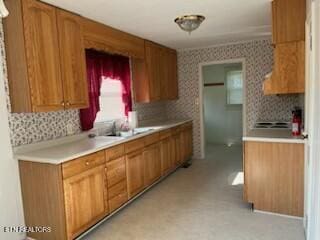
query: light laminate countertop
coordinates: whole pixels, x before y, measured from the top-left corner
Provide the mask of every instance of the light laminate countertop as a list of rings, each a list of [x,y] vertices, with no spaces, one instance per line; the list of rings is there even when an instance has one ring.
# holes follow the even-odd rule
[[[152,128],[152,130],[129,137],[125,138],[115,138],[113,139],[109,137],[100,136],[93,138],[89,138],[87,133],[83,133],[78,135],[37,143],[19,147],[14,149],[14,157],[19,160],[37,162],[42,163],[59,164],[102,150],[106,149],[110,147],[136,139],[167,129],[192,121],[190,120],[168,120],[170,121],[155,122],[140,127]]]
[[[243,137],[243,141],[251,141],[268,142],[289,143],[300,143],[304,145],[305,141],[301,136],[297,137],[292,136],[291,131],[292,130],[280,129],[254,129],[249,131],[247,135]]]

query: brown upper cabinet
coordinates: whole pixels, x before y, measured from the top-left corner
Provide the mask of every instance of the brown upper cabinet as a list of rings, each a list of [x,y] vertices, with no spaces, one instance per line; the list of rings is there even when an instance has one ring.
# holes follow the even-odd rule
[[[135,99],[136,102],[150,102],[164,100],[173,100],[178,98],[178,90],[177,67],[177,54],[175,50],[167,48],[155,43],[149,41],[145,41],[145,59],[133,59],[132,64],[133,84]]]
[[[164,74],[163,79],[161,82],[161,94],[162,100],[174,100],[178,99],[178,88],[177,67],[177,53],[176,51],[171,49],[165,48],[164,51],[164,58],[163,56],[164,62]]]
[[[278,44],[275,46],[274,57],[274,67],[273,72],[270,78],[264,82],[264,95],[279,94],[286,94],[303,93],[305,90],[305,41],[300,41],[298,42],[293,42]]]
[[[84,45],[83,38],[83,34],[81,22],[81,17],[62,10],[57,10],[57,18],[59,35],[60,51],[62,78],[64,94],[65,108],[83,108],[88,106],[88,100],[87,77]]]
[[[85,48],[92,49],[118,54],[135,58],[143,59],[145,54],[144,53],[144,39],[140,38],[124,32],[118,30],[97,22],[90,20],[86,18],[82,18],[82,25],[84,30],[84,34]]]
[[[6,0],[6,4],[11,14],[4,21],[5,40],[7,59],[9,86],[12,112],[42,112],[55,111],[74,108],[80,109],[88,107],[88,92],[85,53],[85,49],[93,49],[132,57],[134,94],[136,102],[149,102],[163,100],[173,100],[178,98],[177,61],[177,55],[176,51],[157,44],[107,26],[60,9],[37,0]]]
[[[68,108],[85,108],[88,104],[88,93],[86,77],[85,61],[81,25],[78,21],[78,17],[71,14],[35,0],[7,0],[6,3],[11,14],[4,21],[5,40],[7,55],[8,73],[11,103],[12,112],[43,112],[61,110]]]
[[[263,90],[265,95],[284,94],[288,94],[305,93],[305,30],[306,8],[306,0],[275,0],[272,2],[273,24],[273,42],[275,50],[274,51],[274,66],[272,74],[264,81]]]
[[[282,43],[296,41],[305,41],[305,30],[306,8],[306,0],[274,0],[272,3],[272,16],[273,38],[273,44],[277,44]]]

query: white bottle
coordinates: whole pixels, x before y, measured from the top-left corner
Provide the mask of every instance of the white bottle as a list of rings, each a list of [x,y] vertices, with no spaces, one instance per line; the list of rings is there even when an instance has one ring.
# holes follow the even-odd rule
[[[136,111],[132,111],[128,113],[128,120],[130,128],[133,129],[137,128],[138,124],[138,115]]]

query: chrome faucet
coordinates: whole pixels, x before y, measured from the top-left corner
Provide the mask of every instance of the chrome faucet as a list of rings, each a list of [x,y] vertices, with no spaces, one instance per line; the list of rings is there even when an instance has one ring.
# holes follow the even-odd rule
[[[112,135],[116,136],[117,132],[116,125],[116,121],[113,121],[112,123],[112,127],[111,131]]]

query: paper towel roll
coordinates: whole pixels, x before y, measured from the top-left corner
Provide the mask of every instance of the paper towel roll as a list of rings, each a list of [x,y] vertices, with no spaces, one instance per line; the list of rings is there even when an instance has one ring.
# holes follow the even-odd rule
[[[128,113],[128,120],[130,128],[133,129],[138,127],[138,115],[136,111],[132,111]]]

